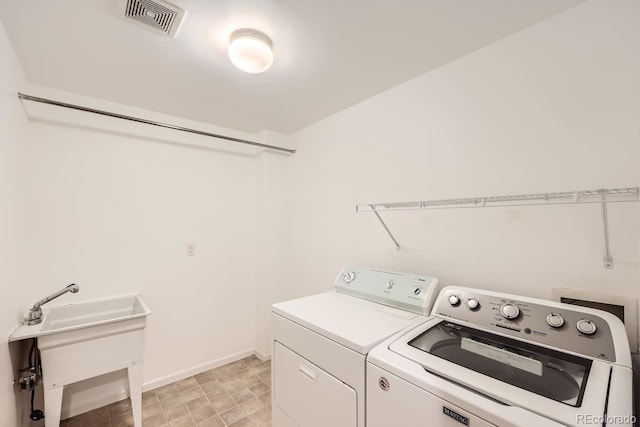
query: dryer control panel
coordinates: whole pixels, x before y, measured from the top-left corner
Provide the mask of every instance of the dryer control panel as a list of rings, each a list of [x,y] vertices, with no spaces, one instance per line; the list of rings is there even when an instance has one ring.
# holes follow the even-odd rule
[[[346,265],[335,280],[336,291],[410,312],[423,315],[429,315],[437,292],[437,279],[431,277]]]
[[[554,302],[462,287],[446,287],[441,292],[433,308],[432,315],[509,336],[571,352],[615,363],[616,357],[612,328],[621,328],[624,334],[624,326],[619,320],[610,314],[591,309]]]

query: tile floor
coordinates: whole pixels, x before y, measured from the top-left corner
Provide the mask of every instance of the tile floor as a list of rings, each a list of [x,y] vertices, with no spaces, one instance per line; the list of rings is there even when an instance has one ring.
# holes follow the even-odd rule
[[[262,361],[253,355],[240,360],[144,393],[142,401],[143,427],[240,427],[251,426],[260,427],[271,426],[271,382],[270,361]],[[134,427],[129,398],[107,406],[61,421],[61,427]]]

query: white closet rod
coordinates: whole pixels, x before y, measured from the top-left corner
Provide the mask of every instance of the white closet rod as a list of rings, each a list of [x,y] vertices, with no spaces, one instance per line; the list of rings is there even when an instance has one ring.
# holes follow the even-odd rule
[[[402,202],[363,204],[356,205],[356,212],[373,212],[399,251],[400,247],[397,241],[378,212],[387,211],[433,209],[474,208],[564,204],[600,204],[604,230],[604,243],[605,249],[604,268],[613,268],[613,260],[610,253],[607,206],[608,203],[635,202],[639,201],[640,187],[631,187],[627,188],[604,189],[564,192],[525,194],[505,196],[493,196]]]
[[[297,150],[265,144],[239,138],[213,133],[198,130],[175,125],[158,122],[136,117],[76,105],[39,97],[18,93],[18,99],[42,103],[101,115],[131,121],[156,126],[184,132],[206,136],[263,148],[273,150],[285,152],[293,155]]]

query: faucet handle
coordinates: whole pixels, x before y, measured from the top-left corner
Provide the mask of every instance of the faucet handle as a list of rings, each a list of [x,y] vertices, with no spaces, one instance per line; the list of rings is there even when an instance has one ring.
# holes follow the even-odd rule
[[[42,311],[40,307],[35,308],[35,310],[32,306],[29,310],[25,317],[25,318],[27,325],[32,325],[41,323],[42,319]]]

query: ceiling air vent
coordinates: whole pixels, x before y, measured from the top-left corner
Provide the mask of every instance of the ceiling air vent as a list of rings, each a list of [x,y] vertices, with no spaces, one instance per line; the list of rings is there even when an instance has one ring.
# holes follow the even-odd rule
[[[151,29],[159,33],[173,37],[176,33],[184,15],[184,11],[176,6],[161,0],[122,0],[121,3],[124,3],[126,17],[136,20],[147,28]]]

